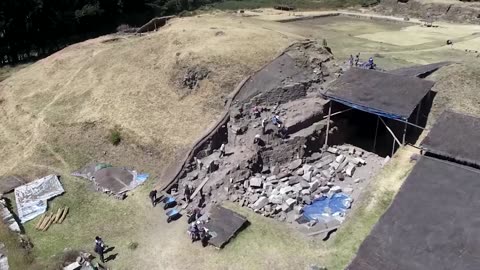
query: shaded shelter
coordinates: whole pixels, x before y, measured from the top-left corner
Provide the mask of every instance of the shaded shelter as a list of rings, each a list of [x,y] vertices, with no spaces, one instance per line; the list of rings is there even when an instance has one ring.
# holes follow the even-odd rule
[[[362,243],[356,256],[346,270],[383,270],[387,269],[406,270],[447,270],[456,269],[469,270],[480,269],[480,247],[478,210],[480,206],[480,170],[446,161],[424,156],[419,160],[406,180],[387,211],[376,224],[370,234]]]
[[[328,115],[328,124],[332,115],[332,102],[338,103],[350,108],[356,109],[377,116],[377,120],[374,138],[373,149],[376,145],[377,133],[380,124],[384,125],[386,129],[394,139],[393,144],[392,155],[395,149],[395,144],[402,145],[406,144],[406,138],[407,126],[411,126],[422,129],[418,122],[422,102],[433,86],[434,82],[413,77],[398,75],[372,70],[368,70],[356,68],[352,68],[330,84],[324,96],[331,100]],[[403,136],[399,138],[392,129],[386,122],[388,118],[403,123]],[[410,121],[411,115],[416,110],[417,112],[415,124]],[[325,146],[328,144],[328,136],[326,136]],[[329,130],[329,124],[326,129]]]
[[[210,211],[209,216],[210,220],[205,226],[209,231],[212,236],[208,242],[212,245],[218,248],[222,248],[226,244],[243,228],[248,224],[247,219],[243,216],[231,210],[225,208],[221,206],[215,205]]]
[[[389,73],[397,75],[408,76],[412,77],[425,78],[427,77],[442,67],[452,64],[452,62],[444,61],[445,62],[440,62],[424,65],[419,65],[401,68],[389,71],[387,72]]]
[[[445,111],[440,116],[435,123],[425,139],[422,141],[421,146],[427,153],[427,155],[433,155],[440,158],[451,160],[476,167],[480,167],[480,118],[475,117],[450,111]]]

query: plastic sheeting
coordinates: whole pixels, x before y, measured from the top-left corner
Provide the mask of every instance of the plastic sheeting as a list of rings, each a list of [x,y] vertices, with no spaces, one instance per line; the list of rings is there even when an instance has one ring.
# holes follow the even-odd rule
[[[343,193],[335,193],[331,197],[323,196],[321,198],[314,200],[312,204],[304,207],[303,210],[303,216],[308,220],[323,220],[328,219],[332,217],[344,217],[346,210],[350,208],[352,200],[349,196]]]
[[[46,211],[47,207],[47,200],[65,192],[57,176],[55,175],[50,175],[43,178],[35,180],[29,183],[16,188],[15,191],[15,196],[18,212],[19,219],[24,223],[40,215]]]

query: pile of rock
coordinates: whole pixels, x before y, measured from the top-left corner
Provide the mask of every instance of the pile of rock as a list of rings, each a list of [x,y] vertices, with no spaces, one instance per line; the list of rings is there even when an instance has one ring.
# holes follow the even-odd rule
[[[333,194],[343,192],[348,194],[354,192],[351,186],[344,188],[340,186],[345,186],[344,181],[358,182],[359,180],[353,180],[356,168],[365,165],[366,161],[362,157],[364,152],[352,147],[330,147],[326,151],[314,153],[305,160],[297,159],[278,168],[274,167],[265,169],[260,173],[254,175],[242,182],[234,181],[229,189],[229,200],[237,202],[242,206],[246,206],[263,215],[285,221],[292,212],[295,217],[289,221],[298,218],[304,206],[312,203],[312,201],[323,196],[329,196]]]

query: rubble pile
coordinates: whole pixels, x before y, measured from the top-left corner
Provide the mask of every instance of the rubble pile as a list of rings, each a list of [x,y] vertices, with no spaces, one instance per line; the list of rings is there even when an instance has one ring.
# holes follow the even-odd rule
[[[353,146],[343,145],[332,147],[324,147],[327,123],[326,115],[328,102],[321,96],[322,85],[337,74],[335,64],[331,54],[323,48],[311,43],[304,43],[294,46],[246,82],[244,92],[240,91],[230,108],[228,121],[213,135],[195,150],[195,156],[185,165],[176,182],[166,191],[183,205],[189,208],[203,208],[205,213],[213,205],[227,200],[249,208],[261,215],[283,221],[306,224],[317,232],[335,229],[343,221],[345,213],[364,185],[362,179],[369,178],[365,171],[373,171],[378,157]],[[340,138],[339,126],[342,122],[329,121],[329,138]],[[302,82],[300,87],[289,87],[297,82]],[[302,214],[305,207],[308,213]]]
[[[365,165],[364,152],[353,147],[344,147],[340,146],[336,148],[330,146],[326,151],[316,152],[304,160],[296,159],[280,168],[269,168],[262,170],[267,173],[258,173],[245,180],[232,183],[228,193],[228,200],[238,202],[240,206],[245,206],[267,217],[275,218],[282,221],[287,220],[288,215],[294,214],[288,221],[298,220],[304,206],[309,205],[316,199],[342,192],[348,194],[352,194],[356,184],[363,180],[354,177],[356,168]]]

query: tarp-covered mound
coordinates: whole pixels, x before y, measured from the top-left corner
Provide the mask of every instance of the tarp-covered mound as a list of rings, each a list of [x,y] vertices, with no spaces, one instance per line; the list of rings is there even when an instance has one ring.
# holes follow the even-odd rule
[[[303,208],[303,216],[308,220],[327,221],[328,219],[335,218],[343,221],[344,216],[346,211],[351,207],[352,200],[349,196],[343,193],[335,193],[331,197],[323,196],[313,201],[313,203]]]
[[[113,167],[109,164],[103,163],[90,163],[83,168],[72,173],[73,176],[81,177],[94,182],[98,190],[115,195],[120,195],[135,188],[148,179],[149,175],[147,174],[140,174],[133,170],[129,170],[125,168]]]
[[[24,185],[20,186],[15,189],[15,196],[18,212],[18,216],[22,223],[28,221],[45,212],[47,208],[47,200],[64,193],[64,190],[57,175],[51,175],[38,179]]]

